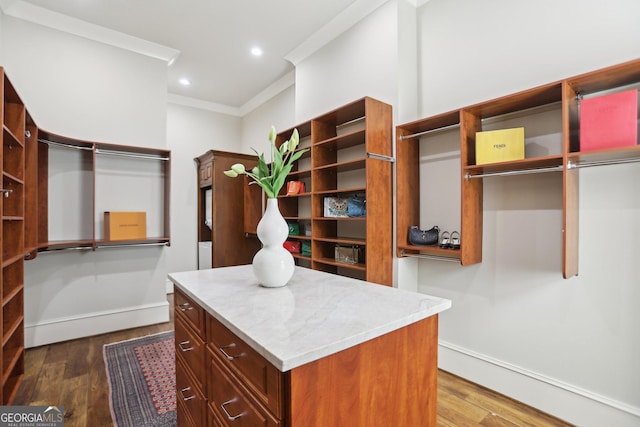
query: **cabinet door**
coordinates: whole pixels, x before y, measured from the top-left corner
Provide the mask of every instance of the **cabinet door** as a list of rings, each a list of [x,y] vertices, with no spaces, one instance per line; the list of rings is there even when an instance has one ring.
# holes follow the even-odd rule
[[[199,179],[200,187],[206,187],[212,185],[212,173],[213,161],[210,159],[201,163],[199,170]]]

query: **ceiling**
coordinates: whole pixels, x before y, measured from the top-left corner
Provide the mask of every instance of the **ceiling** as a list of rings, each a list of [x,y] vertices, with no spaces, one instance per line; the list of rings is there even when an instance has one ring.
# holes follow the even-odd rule
[[[101,0],[0,0],[0,6],[5,14],[87,36],[87,32],[109,34],[109,39],[126,34],[133,43],[146,40],[149,51],[159,52],[156,56],[168,62],[175,56],[175,61],[168,68],[168,93],[237,109],[241,109],[275,83],[291,74],[295,63],[335,37],[387,0]],[[249,50],[257,45],[264,51],[261,57],[254,57]],[[192,81],[190,86],[182,86],[177,80],[184,77]]]

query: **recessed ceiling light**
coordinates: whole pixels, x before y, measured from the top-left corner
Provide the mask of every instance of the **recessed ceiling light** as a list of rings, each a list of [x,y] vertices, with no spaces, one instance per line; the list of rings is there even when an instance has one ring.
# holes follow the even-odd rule
[[[263,53],[262,49],[258,47],[253,47],[251,50],[252,55],[257,56],[261,56]]]
[[[180,78],[179,81],[180,84],[184,86],[189,86],[191,83],[189,79],[187,78]]]

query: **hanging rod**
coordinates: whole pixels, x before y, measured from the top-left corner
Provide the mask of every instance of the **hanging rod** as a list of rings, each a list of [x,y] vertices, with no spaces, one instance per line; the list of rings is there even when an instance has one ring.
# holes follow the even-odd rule
[[[95,149],[96,154],[101,154],[119,156],[138,158],[145,159],[157,160],[168,161],[169,159],[168,157],[156,156],[157,155],[138,154],[120,151],[100,149]]]
[[[454,262],[458,263],[461,261],[457,258],[449,257],[444,257],[432,255],[418,254],[414,254],[406,253],[404,249],[401,249],[400,253],[403,256],[418,258],[423,259],[438,260],[436,261]]]
[[[627,159],[606,160],[596,161],[590,161],[574,163],[573,164],[570,160],[567,164],[567,168],[570,169],[586,167],[591,167],[595,166],[608,165],[623,164],[640,162],[640,158],[629,158]]]
[[[76,247],[71,247],[51,248],[45,248],[41,251],[39,251],[39,254],[51,253],[54,252],[70,250],[93,250],[93,247],[89,246],[74,246]]]
[[[348,126],[352,125],[359,122],[364,121],[366,117],[364,116],[362,116],[340,124],[336,125],[336,129],[339,129]]]
[[[560,171],[564,170],[562,165],[558,165],[558,166],[530,169],[517,170],[500,172],[492,172],[483,174],[471,175],[468,171],[465,175],[465,179],[480,178],[498,176],[507,176],[514,175],[533,174]]]
[[[3,193],[5,198],[8,198],[10,194],[13,190],[11,189],[1,189],[0,187],[0,192]]]
[[[88,147],[69,144],[51,141],[44,139],[38,139],[38,141],[44,143],[48,145],[58,146],[67,148],[71,148],[81,150],[87,150],[92,151],[93,149],[92,147]]]
[[[368,158],[377,159],[377,160],[381,160],[393,163],[395,162],[395,158],[391,156],[384,155],[373,153],[367,152],[366,154]]]
[[[124,244],[102,245],[96,245],[96,248],[100,249],[105,248],[112,248],[133,247],[155,246],[165,246],[168,244],[165,242],[151,242],[149,243]]]
[[[428,134],[442,132],[460,127],[460,126],[459,122],[455,124],[449,125],[437,128],[424,131],[413,134],[405,135],[401,135],[399,140],[410,139]]]
[[[516,111],[506,113],[481,119],[483,124],[489,124],[514,118],[534,114],[532,113],[549,111],[562,104],[558,101],[547,104]],[[457,128],[461,125],[458,123],[409,135],[401,135],[399,140],[409,139],[427,134],[439,132]]]
[[[490,124],[492,123],[520,117],[527,116],[540,112],[550,111],[561,105],[563,103],[561,101],[551,102],[552,103],[532,107],[520,110],[512,111],[498,115],[485,118],[481,119],[483,124]]]

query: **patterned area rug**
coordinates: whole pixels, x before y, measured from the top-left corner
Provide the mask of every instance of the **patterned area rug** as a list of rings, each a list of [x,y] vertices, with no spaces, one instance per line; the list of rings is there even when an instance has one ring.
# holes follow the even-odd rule
[[[174,344],[174,335],[171,331],[106,345],[103,350],[106,370],[110,391],[110,406],[114,427],[176,427],[176,410]]]

